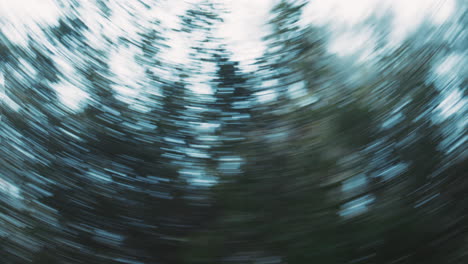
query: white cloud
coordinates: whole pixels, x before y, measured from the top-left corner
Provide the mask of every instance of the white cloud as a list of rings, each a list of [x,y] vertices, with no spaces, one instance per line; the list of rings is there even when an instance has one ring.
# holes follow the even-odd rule
[[[328,0],[326,1],[310,1],[305,8],[303,16],[303,24],[311,23],[317,25],[327,25],[335,29],[350,29],[357,28],[359,23],[363,22],[372,15],[379,17],[390,13],[393,14],[392,28],[390,32],[390,46],[397,46],[422,23],[425,19],[437,25],[444,23],[453,14],[456,5],[454,0],[358,0]],[[355,32],[349,32],[348,36],[338,36],[340,44],[332,43],[331,49],[340,55],[348,55],[352,52],[355,52],[354,48],[348,44],[355,42],[362,42],[363,38],[354,36]],[[343,52],[338,50],[343,48]]]
[[[457,68],[461,65],[463,65],[463,55],[454,53],[446,57],[437,67],[435,71],[437,75],[449,75],[449,74],[458,72]]]
[[[188,87],[194,92],[200,94],[208,95],[213,94],[213,90],[209,84],[201,82],[192,82],[192,84]]]
[[[305,8],[303,17],[304,23],[312,23],[320,25],[323,25],[331,23],[336,23],[357,24],[373,13],[374,9],[378,3],[378,1],[372,0],[355,0],[351,1],[347,0],[329,0],[325,1],[310,1],[308,5]]]
[[[448,117],[458,112],[462,113],[466,112],[466,110],[468,106],[468,99],[463,97],[462,91],[459,90],[461,89],[455,89],[447,95],[443,101],[440,104],[438,108],[442,111],[441,112],[442,117]]]
[[[337,54],[341,56],[347,56],[352,55],[357,53],[361,53],[363,55],[359,58],[362,60],[372,55],[371,54],[376,45],[375,37],[370,29],[364,28],[358,31],[352,31],[346,32],[339,34],[335,34],[335,37],[331,39],[329,46],[329,51]]]
[[[64,81],[61,82],[53,85],[58,94],[59,98],[64,105],[72,110],[79,110],[84,100],[86,100],[89,96],[87,93],[78,87],[68,82]]]
[[[27,38],[28,34],[34,35],[37,39],[39,37],[44,39],[43,35],[39,33],[41,26],[50,25],[57,23],[57,20],[60,15],[60,11],[55,1],[51,0],[0,0],[0,26],[3,32],[10,41],[16,44],[27,46]]]
[[[261,38],[269,33],[269,29],[266,23],[268,22],[269,12],[274,2],[273,0],[252,1],[250,0],[231,0],[223,2],[230,12],[222,17],[226,20],[220,27],[217,35],[226,40],[229,48],[234,53],[232,59],[240,62],[241,66],[245,69],[254,70],[251,64],[265,52],[265,44]]]

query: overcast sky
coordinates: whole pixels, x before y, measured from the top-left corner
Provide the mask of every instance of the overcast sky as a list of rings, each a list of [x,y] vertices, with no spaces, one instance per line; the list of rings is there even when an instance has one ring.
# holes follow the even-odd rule
[[[371,27],[352,27],[372,15],[390,12],[394,15],[393,26],[391,32],[391,42],[396,46],[426,18],[436,25],[444,23],[455,11],[455,0],[313,0],[306,6],[301,24],[331,25],[331,29],[336,29],[336,34],[332,34],[329,45],[329,51],[340,56],[345,56],[359,53],[362,62],[371,57],[376,40]],[[139,1],[133,0],[108,2],[112,15],[107,18],[101,15],[94,0],[83,0],[80,7],[74,9],[89,29],[85,35],[93,48],[105,50],[109,49],[104,37],[115,41],[121,35],[135,41],[140,41],[139,33],[143,27],[149,27],[152,19],[156,18],[162,21],[162,28],[166,28],[170,48],[161,53],[161,59],[173,63],[185,64],[188,60],[187,51],[191,40],[182,34],[168,30],[180,27],[179,18],[196,0],[162,0],[151,10],[146,9]],[[255,70],[251,64],[264,53],[265,45],[260,39],[269,31],[267,24],[270,9],[277,0],[215,0],[224,5],[229,12],[223,16],[225,20],[214,34],[225,40],[233,54],[233,59],[241,62],[242,70]],[[8,40],[20,45],[26,45],[27,35],[31,35],[47,44],[49,42],[38,28],[57,24],[58,18],[70,15],[71,8],[58,8],[58,1],[66,4],[71,1],[45,0],[0,0],[0,25]],[[138,96],[143,84],[138,82],[144,74],[143,70],[134,60],[134,55],[141,51],[134,47],[117,47],[110,49],[111,68],[116,75],[114,88],[120,93],[122,99],[130,101]],[[65,104],[72,108],[79,109],[79,102],[87,97],[81,81],[75,72],[73,63],[79,62],[81,58],[60,47],[55,47],[45,44],[47,48],[57,54],[54,59],[71,77],[55,86]],[[201,93],[212,93],[210,87],[205,84],[207,76],[200,75],[198,79],[194,79],[192,89]],[[207,65],[207,74],[211,70]],[[446,69],[438,72],[450,72]]]
[[[148,10],[137,0],[108,1],[112,14],[109,18],[102,16],[94,0],[81,0],[80,5],[74,11],[89,29],[85,34],[88,42],[93,48],[109,51],[111,69],[114,74],[114,88],[119,94],[121,99],[130,103],[139,96],[145,85],[141,81],[144,75],[143,69],[135,62],[134,57],[141,51],[134,46],[115,46],[109,47],[105,37],[116,43],[117,38],[121,36],[136,42],[140,41],[139,33],[141,29],[151,27],[150,21],[156,18],[162,21],[161,28],[166,30],[170,48],[161,53],[161,59],[168,62],[184,64],[188,62],[187,49],[190,45],[191,38],[170,30],[180,27],[178,16],[183,14],[195,0],[160,0],[155,8]],[[301,23],[306,24],[326,25],[335,30],[328,47],[330,52],[343,56],[360,53],[360,60],[364,62],[373,56],[372,51],[376,42],[372,29],[356,26],[370,16],[391,12],[394,17],[391,30],[391,45],[397,45],[425,19],[436,25],[440,25],[452,16],[456,8],[455,0],[313,0],[306,6]],[[57,24],[60,17],[72,15],[68,0],[0,0],[0,27],[7,38],[15,44],[26,46],[28,34],[40,42],[66,76],[55,87],[63,103],[72,109],[79,109],[82,101],[87,98],[85,83],[75,69],[85,59],[66,48],[50,44],[40,29]],[[268,33],[269,10],[277,0],[215,0],[224,5],[229,12],[223,16],[225,20],[214,34],[225,40],[233,54],[233,59],[239,61],[243,70],[256,70],[251,64],[264,53],[265,45],[260,39]],[[453,73],[460,72],[466,55],[460,54],[451,54],[434,70],[436,74],[446,79],[457,78]],[[441,105],[443,115],[449,116],[467,105],[467,101],[463,98],[459,89],[449,91]],[[191,87],[196,92],[208,94],[212,92],[208,82],[209,72],[214,70],[207,65],[204,73],[194,77]],[[0,179],[0,191],[17,195],[19,189]],[[19,62],[31,75],[35,74],[33,67],[23,60]],[[3,93],[1,98],[14,107],[18,107]],[[2,70],[0,67],[0,87],[4,86]],[[62,3],[65,7],[59,8],[58,2]]]

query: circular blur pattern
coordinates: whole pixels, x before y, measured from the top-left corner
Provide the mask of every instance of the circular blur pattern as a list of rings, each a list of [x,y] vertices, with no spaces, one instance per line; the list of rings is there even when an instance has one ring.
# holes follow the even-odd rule
[[[264,264],[373,264],[398,263],[415,264],[468,263],[467,95],[468,23],[465,0],[235,0],[85,0],[0,0],[0,262],[7,264],[117,263],[128,264],[209,264],[213,263]]]

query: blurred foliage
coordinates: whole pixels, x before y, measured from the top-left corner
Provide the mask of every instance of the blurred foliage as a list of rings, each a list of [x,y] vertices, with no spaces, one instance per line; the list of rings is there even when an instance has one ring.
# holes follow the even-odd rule
[[[40,42],[31,38],[27,47],[16,46],[0,33],[0,58],[5,94],[20,107],[16,110],[1,100],[1,123],[0,192],[0,255],[2,263],[279,263],[412,263],[467,263],[468,189],[466,154],[466,106],[452,116],[441,118],[440,106],[448,90],[439,88],[432,70],[451,49],[459,46],[427,33],[437,31],[426,23],[402,44],[372,62],[372,67],[350,63],[327,52],[326,29],[298,24],[306,2],[281,0],[271,11],[271,33],[264,40],[268,48],[255,65],[259,71],[244,71],[223,42],[212,34],[222,20],[222,11],[209,1],[201,1],[179,17],[183,28],[176,33],[203,36],[192,43],[189,65],[176,65],[162,60],[160,54],[170,43],[158,26],[140,31],[139,53],[134,58],[144,70],[143,82],[145,98],[132,104],[120,99],[115,90],[108,50],[97,50],[87,44],[83,33],[88,27],[77,18],[61,19],[57,25],[45,31],[56,44],[82,57],[83,62],[75,65],[90,98],[80,111],[72,111],[62,104],[52,86],[67,77]],[[208,81],[213,93],[199,96],[190,88],[193,76],[204,74],[201,61],[212,64],[214,70]],[[276,94],[273,100],[259,100],[258,94]],[[135,45],[125,39],[108,45]],[[104,14],[111,15],[103,0],[99,2]],[[465,100],[467,85],[459,87]],[[165,68],[171,76],[161,73]]]

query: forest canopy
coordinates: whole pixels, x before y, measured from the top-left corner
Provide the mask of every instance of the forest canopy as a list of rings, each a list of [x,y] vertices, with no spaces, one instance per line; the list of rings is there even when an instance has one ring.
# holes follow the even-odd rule
[[[121,263],[194,263],[320,264],[369,263],[464,263],[468,261],[468,193],[466,132],[467,98],[466,62],[467,58],[466,5],[461,1],[438,1],[438,14],[420,19],[416,11],[405,35],[397,29],[398,14],[385,9],[387,0],[366,16],[350,10],[363,19],[347,26],[343,17],[324,18],[318,24],[318,5],[310,1],[274,0],[256,10],[240,7],[248,3],[210,0],[196,1],[54,1],[50,9],[22,0],[24,7],[0,5],[1,13],[17,12],[0,21],[5,30],[0,31],[0,143],[0,255],[2,264]],[[259,18],[262,31],[255,33],[253,20],[242,20],[238,13],[250,13]],[[449,16],[443,17],[449,2],[454,6]],[[19,9],[29,18],[18,23]],[[236,21],[240,30],[225,26]]]

